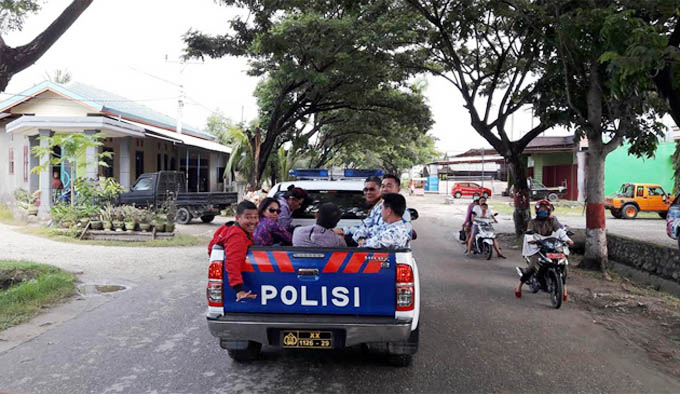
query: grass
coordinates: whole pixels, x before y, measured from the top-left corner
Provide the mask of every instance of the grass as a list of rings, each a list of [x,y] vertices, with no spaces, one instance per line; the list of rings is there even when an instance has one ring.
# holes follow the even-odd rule
[[[138,247],[173,247],[194,246],[207,245],[211,238],[184,234],[175,233],[174,237],[170,239],[161,239],[138,242],[112,241],[98,240],[81,240],[65,234],[61,230],[44,227],[31,227],[20,230],[24,233],[50,239],[55,241],[69,243],[90,245],[111,246]]]
[[[23,261],[16,261],[0,260],[0,331],[27,321],[47,307],[76,294],[76,279],[74,275],[63,271],[53,266]]]
[[[0,223],[16,226],[17,225],[21,225],[22,223],[16,219],[14,217],[9,207],[5,204],[0,203]]]

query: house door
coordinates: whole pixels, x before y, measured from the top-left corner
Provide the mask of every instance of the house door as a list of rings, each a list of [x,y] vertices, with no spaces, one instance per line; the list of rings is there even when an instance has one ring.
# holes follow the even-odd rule
[[[543,177],[542,181],[544,185],[548,187],[565,186],[567,187],[567,193],[562,198],[570,200],[576,200],[578,196],[577,165],[571,164],[564,164],[566,165],[544,166],[543,169]]]

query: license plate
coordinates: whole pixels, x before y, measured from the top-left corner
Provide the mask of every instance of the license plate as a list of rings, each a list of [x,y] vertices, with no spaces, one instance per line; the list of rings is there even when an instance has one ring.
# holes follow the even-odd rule
[[[282,347],[287,348],[307,348],[330,349],[333,347],[333,335],[331,331],[299,330],[283,330],[281,334],[281,339]]]
[[[558,259],[563,258],[566,256],[562,253],[547,253],[546,257],[550,259]]]

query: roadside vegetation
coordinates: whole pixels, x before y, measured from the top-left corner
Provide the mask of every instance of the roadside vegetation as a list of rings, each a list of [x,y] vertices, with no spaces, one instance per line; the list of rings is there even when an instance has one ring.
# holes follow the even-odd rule
[[[0,223],[6,224],[9,225],[17,225],[22,224],[17,220],[15,219],[11,211],[7,205],[0,203]]]
[[[136,242],[118,241],[96,240],[80,240],[72,234],[74,230],[69,230],[40,227],[31,227],[20,230],[24,233],[50,239],[55,241],[68,243],[88,245],[113,246],[136,247],[177,247],[190,246],[207,245],[210,240],[210,237],[175,233],[174,237],[167,239],[159,239],[147,241]]]
[[[25,261],[16,261],[0,260],[0,331],[27,321],[39,313],[48,306],[53,305],[71,296],[76,294],[76,277],[53,266]]]

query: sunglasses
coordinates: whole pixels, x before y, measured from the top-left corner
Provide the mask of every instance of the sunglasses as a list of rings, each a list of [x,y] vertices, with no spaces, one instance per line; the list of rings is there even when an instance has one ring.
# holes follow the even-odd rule
[[[378,189],[374,187],[370,188],[364,188],[363,191],[364,192],[376,191]]]
[[[274,213],[279,214],[281,213],[281,210],[279,209],[268,208],[268,210],[270,213]]]

